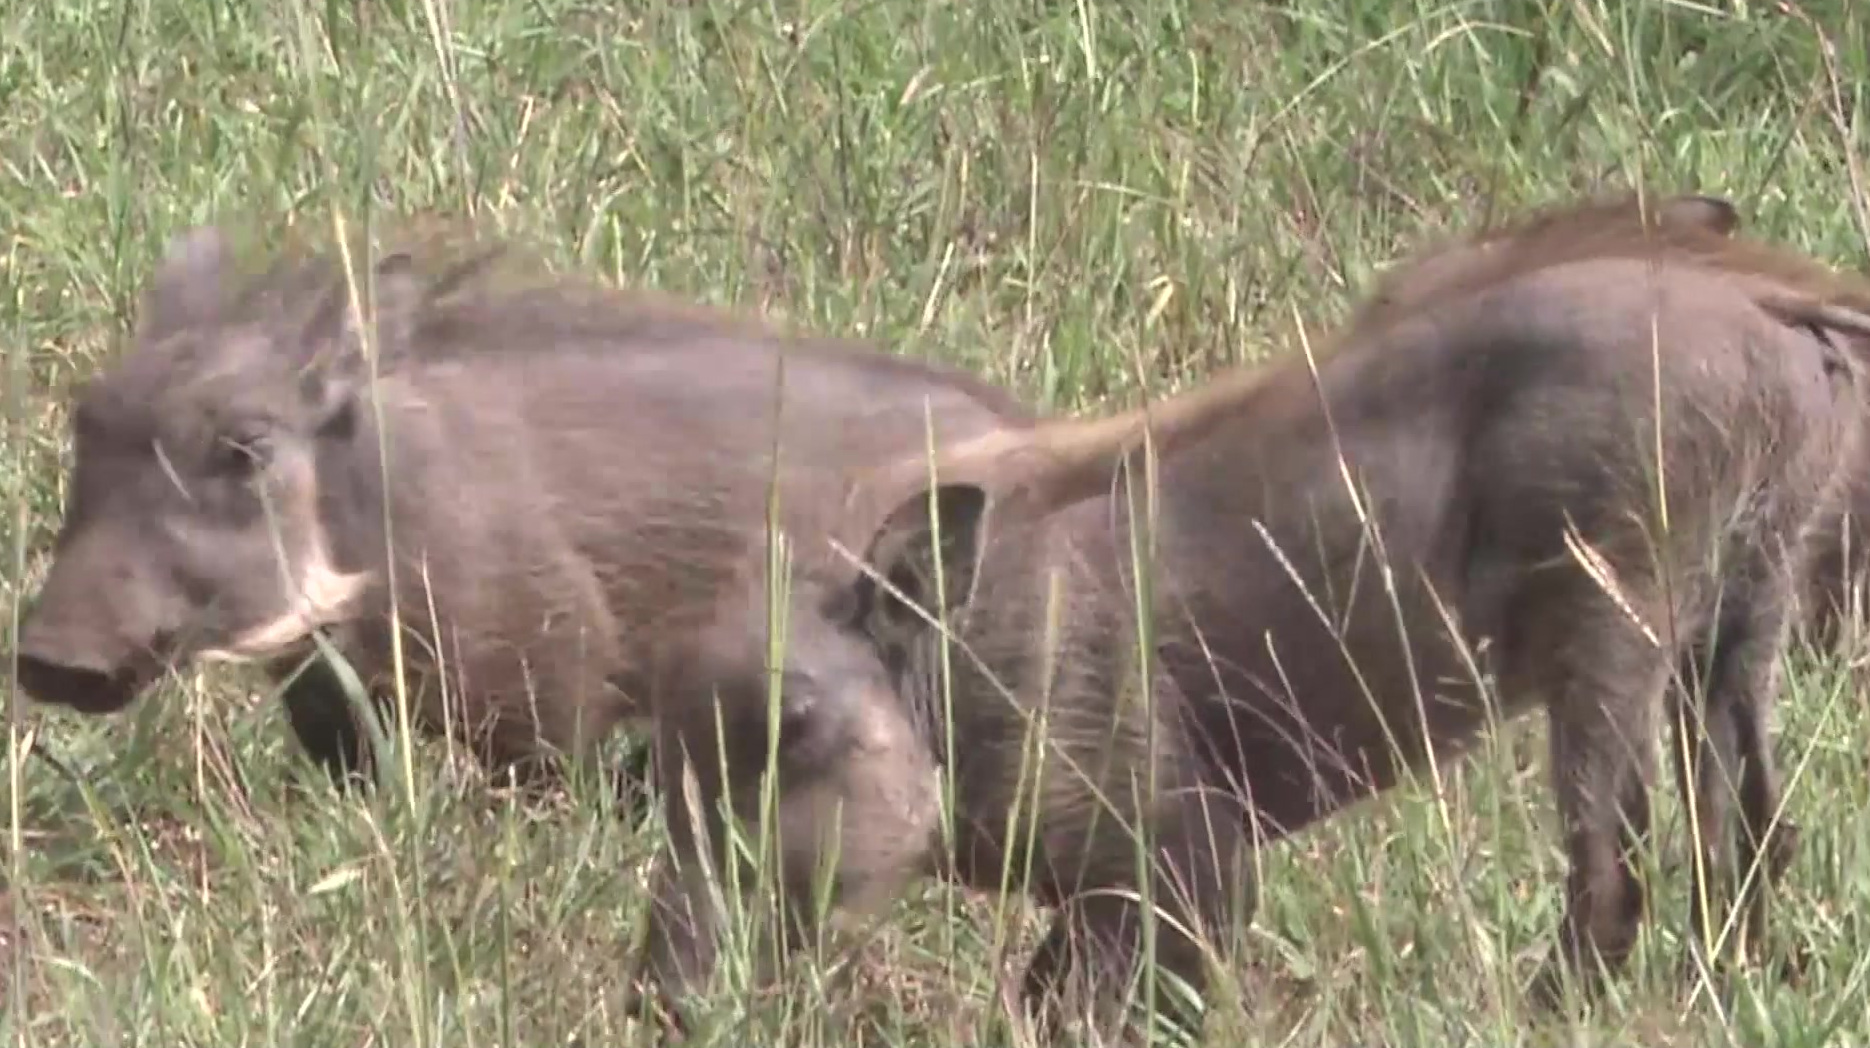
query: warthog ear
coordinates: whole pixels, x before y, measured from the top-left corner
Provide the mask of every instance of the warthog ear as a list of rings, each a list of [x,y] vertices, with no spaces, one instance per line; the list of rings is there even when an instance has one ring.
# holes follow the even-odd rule
[[[410,339],[421,290],[412,258],[399,252],[380,261],[373,272],[371,283],[360,295],[366,316],[360,320],[352,306],[348,286],[340,285],[312,323],[306,339],[314,351],[301,376],[301,391],[312,420],[312,429],[322,431],[351,424],[351,413],[372,372],[370,354],[379,358],[400,354]]]
[[[1661,204],[1657,217],[1662,224],[1700,226],[1721,235],[1729,235],[1740,226],[1740,214],[1731,202],[1723,198],[1707,195],[1688,194],[1669,198]]]
[[[372,347],[379,356],[401,354],[410,342],[423,292],[414,261],[409,254],[400,252],[383,258],[375,268],[371,287],[367,289],[366,301],[370,304],[368,321],[373,329]],[[355,313],[347,308],[345,312],[344,341],[360,354],[366,341]]]
[[[964,606],[972,594],[980,557],[988,497],[981,487],[970,484],[946,484],[918,492],[890,513],[871,542],[865,560],[901,594],[894,594],[869,573],[861,573],[856,581],[858,609],[873,633],[883,629],[893,633],[923,625],[922,614],[940,616],[944,602],[934,586],[938,576],[944,584],[945,606],[950,610]],[[941,572],[937,576],[937,553]]]
[[[171,238],[142,298],[137,325],[139,338],[155,340],[211,319],[220,307],[230,252],[226,235],[217,227],[209,225],[196,227]]]

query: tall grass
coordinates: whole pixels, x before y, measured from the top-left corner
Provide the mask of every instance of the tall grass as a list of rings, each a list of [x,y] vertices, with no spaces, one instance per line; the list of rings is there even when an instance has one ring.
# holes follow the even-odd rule
[[[318,223],[386,211],[472,214],[544,238],[571,264],[964,363],[1052,409],[1125,404],[1294,344],[1295,325],[1326,326],[1405,247],[1460,226],[1605,184],[1699,189],[1734,199],[1754,226],[1846,266],[1863,267],[1870,230],[1862,168],[1870,87],[1870,15],[1849,3],[1375,0],[768,3],[534,0],[336,5],[81,1],[10,6],[0,18],[0,315],[6,419],[0,462],[0,608],[36,585],[62,500],[65,390],[114,351],[162,242],[201,220]],[[343,799],[306,776],[275,705],[233,676],[201,674],[104,723],[9,705],[2,1031],[13,1044],[602,1044],[639,1032],[617,1002],[643,904],[641,865],[661,828],[619,819],[584,785],[558,807],[519,805],[424,745],[406,788]],[[1240,989],[1211,999],[1215,1030],[1244,1044],[1855,1043],[1870,1038],[1862,912],[1870,912],[1870,824],[1862,695],[1836,662],[1799,661],[1780,718],[1793,815],[1807,830],[1776,934],[1812,957],[1798,986],[1756,977],[1717,1003],[1676,993],[1688,902],[1683,877],[1664,879],[1635,969],[1579,1029],[1534,1025],[1519,992],[1559,916],[1561,874],[1537,722],[1506,727],[1429,787],[1398,791],[1268,852]],[[997,985],[1013,976],[1036,927],[1020,908],[926,884],[909,895],[837,979],[804,976],[783,1000],[722,997],[705,1044],[1007,1044]],[[1665,805],[1658,823],[1665,865],[1681,866],[1682,820]],[[74,771],[21,755],[32,731]]]

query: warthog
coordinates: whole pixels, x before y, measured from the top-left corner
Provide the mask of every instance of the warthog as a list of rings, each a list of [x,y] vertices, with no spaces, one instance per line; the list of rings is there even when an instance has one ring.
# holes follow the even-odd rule
[[[369,268],[355,309],[341,254],[292,250],[249,267],[225,232],[205,226],[173,240],[145,295],[132,348],[78,392],[71,421],[76,456],[69,501],[48,577],[20,626],[19,681],[34,698],[96,714],[121,709],[167,670],[197,657],[261,661],[280,680],[303,663],[310,633],[323,628],[382,701],[399,655],[412,672],[417,723],[457,734],[489,766],[535,782],[640,710],[646,647],[662,629],[679,629],[745,554],[745,543],[776,498],[780,520],[800,535],[853,469],[924,447],[930,422],[944,440],[1026,424],[1035,416],[1013,396],[964,372],[825,338],[792,338],[727,314],[549,273],[511,248],[457,229],[423,230]],[[303,747],[342,781],[367,771],[370,755],[334,670],[321,660],[282,688],[291,724]]]
[[[734,596],[658,682],[657,709],[701,711],[715,694],[731,740],[764,737],[769,681],[779,681],[777,811],[796,936],[823,914],[792,878],[822,865],[834,873],[832,901],[861,906],[931,868],[983,889],[1026,873],[1034,897],[1061,910],[1026,971],[1024,998],[1053,1029],[1073,982],[1108,1006],[1141,956],[1138,891],[1161,911],[1152,959],[1200,992],[1205,955],[1185,929],[1224,929],[1249,919],[1258,899],[1251,853],[1461,752],[1492,716],[1548,711],[1553,779],[1570,864],[1565,919],[1534,992],[1556,1003],[1569,969],[1593,989],[1591,955],[1614,969],[1631,949],[1645,897],[1630,850],[1647,838],[1655,743],[1665,714],[1680,713],[1687,748],[1679,788],[1696,802],[1701,861],[1718,877],[1760,854],[1780,798],[1766,733],[1791,593],[1807,563],[1807,537],[1859,442],[1862,374],[1856,355],[1870,320],[1835,304],[1846,283],[1806,259],[1731,235],[1718,209],[1634,222],[1631,210],[1585,208],[1489,236],[1490,246],[1435,274],[1401,274],[1389,305],[1366,310],[1310,363],[1296,354],[1136,411],[988,435],[870,473],[852,495],[848,530],[862,568],[832,556],[793,570],[785,596],[785,649],[775,665],[757,593]],[[709,913],[693,868],[695,840],[678,836],[658,878],[640,980],[672,1009],[710,970]],[[928,769],[940,766],[953,782],[956,837],[944,852],[933,837]],[[660,719],[661,739],[712,765],[710,725]],[[756,775],[734,775],[728,806],[752,812]],[[1739,777],[1738,839],[1730,835],[1729,773]],[[1137,832],[1157,869],[1139,878]],[[730,771],[763,756],[735,745]],[[697,774],[704,801],[720,776]],[[1705,690],[1676,676],[1705,670]],[[681,794],[665,790],[676,823]]]

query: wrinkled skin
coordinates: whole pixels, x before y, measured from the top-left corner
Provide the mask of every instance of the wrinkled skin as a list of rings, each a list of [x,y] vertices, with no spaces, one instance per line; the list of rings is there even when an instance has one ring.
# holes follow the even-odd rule
[[[1151,888],[1165,917],[1215,936],[1248,921],[1255,907],[1254,848],[1311,826],[1462,750],[1491,719],[1543,707],[1550,720],[1553,782],[1569,864],[1564,922],[1533,992],[1546,1005],[1625,961],[1647,902],[1632,850],[1647,841],[1656,745],[1667,722],[1680,729],[1680,789],[1694,805],[1711,909],[1694,902],[1696,930],[1745,905],[1750,940],[1765,934],[1765,888],[1788,862],[1767,727],[1793,594],[1807,570],[1812,533],[1862,446],[1864,316],[1828,330],[1791,278],[1722,261],[1730,224],[1658,244],[1616,234],[1539,259],[1504,244],[1498,271],[1422,280],[1422,299],[1355,324],[1311,370],[1297,358],[1223,378],[1152,409],[1154,468],[1133,452],[1141,416],[1055,421],[944,451],[938,487],[881,469],[861,573],[830,562],[793,572],[784,619],[788,636],[812,636],[769,667],[767,633],[732,603],[657,701],[688,710],[717,695],[727,716],[765,725],[753,699],[775,675],[785,683],[777,746],[811,734],[809,712],[865,709],[883,671],[924,751],[842,771],[881,778],[891,766],[945,765],[956,792],[957,839],[890,865],[873,852],[833,863],[840,884],[889,887],[933,868],[979,888],[998,888],[1003,869],[1060,912],[1028,968],[1023,998],[1047,1030],[1088,1002],[1101,1022],[1143,955],[1137,907],[1105,890]],[[642,961],[647,987],[673,1012],[705,982],[710,956],[669,913],[699,909],[692,887],[664,878]],[[1153,962],[1201,991],[1208,981],[1201,949],[1160,921]],[[875,807],[844,838],[913,840],[920,823]],[[944,692],[940,633],[910,608],[943,606],[955,640]],[[1141,634],[1132,551],[1151,568],[1149,640]],[[1154,525],[1141,533],[1127,478],[1154,483]],[[1153,873],[1139,879],[1130,826],[1153,829]],[[1666,463],[1668,527],[1660,527],[1653,462]],[[786,868],[809,866],[818,835],[804,834]],[[823,913],[795,894],[796,921],[808,929]],[[1737,884],[1757,860],[1767,867],[1743,896]]]
[[[1009,395],[964,373],[828,340],[792,339],[665,300],[551,281],[516,289],[498,282],[493,257],[390,253],[377,263],[354,311],[341,272],[328,256],[252,274],[236,267],[228,238],[208,227],[177,239],[153,277],[132,349],[77,393],[71,495],[46,581],[24,614],[17,656],[22,688],[37,700],[95,714],[124,708],[167,670],[201,658],[261,663],[279,681],[292,726],[306,750],[341,781],[370,774],[371,752],[333,668],[317,659],[300,676],[313,630],[323,630],[380,703],[393,693],[393,615],[398,616],[417,726],[458,736],[493,770],[537,782],[624,722],[641,719],[654,637],[685,629],[764,531],[775,474],[781,525],[807,539],[850,470],[924,447],[929,424],[943,439],[1028,423],[1033,415]]]

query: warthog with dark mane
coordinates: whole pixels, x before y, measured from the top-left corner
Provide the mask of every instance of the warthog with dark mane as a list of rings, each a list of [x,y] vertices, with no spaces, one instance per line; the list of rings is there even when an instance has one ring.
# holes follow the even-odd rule
[[[1132,413],[1052,422],[946,446],[935,459],[882,468],[856,488],[848,527],[864,569],[830,556],[791,573],[782,660],[773,665],[759,571],[657,683],[657,710],[712,712],[697,696],[717,695],[730,739],[763,737],[769,681],[781,683],[777,807],[787,877],[828,864],[838,901],[861,906],[931,868],[987,889],[1008,874],[1061,911],[1026,972],[1025,999],[1052,1025],[1072,983],[1109,1005],[1140,956],[1138,891],[1161,911],[1153,960],[1200,991],[1205,954],[1183,929],[1224,930],[1249,918],[1257,897],[1251,854],[1462,750],[1492,716],[1548,711],[1553,781],[1570,863],[1565,920],[1536,990],[1551,1002],[1569,970],[1590,981],[1591,954],[1614,969],[1631,948],[1645,897],[1629,849],[1647,837],[1656,743],[1666,715],[1692,725],[1680,788],[1696,802],[1702,854],[1720,892],[1761,852],[1780,799],[1767,733],[1790,595],[1807,563],[1807,537],[1859,442],[1862,372],[1856,356],[1870,320],[1836,304],[1849,287],[1817,264],[1771,246],[1733,238],[1731,207],[1680,201],[1639,222],[1634,205],[1556,212],[1392,275],[1390,299],[1374,303],[1310,364],[1296,354]],[[671,1008],[710,970],[709,917],[685,838],[664,862],[642,961],[646,980]],[[933,835],[931,767],[945,767],[954,788],[957,836],[945,851]],[[713,726],[660,718],[664,743],[704,750]],[[823,914],[792,879],[798,935]],[[755,775],[728,790],[734,809],[751,812]],[[1728,774],[1738,777],[1739,835],[1733,834]],[[1139,878],[1137,832],[1157,868]],[[761,756],[735,748],[729,767]]]
[[[857,468],[925,447],[930,423],[944,441],[1026,424],[1033,415],[1012,396],[963,372],[827,339],[792,338],[721,313],[552,273],[524,254],[459,227],[422,226],[363,270],[355,308],[343,254],[292,249],[245,258],[231,237],[209,226],[175,238],[153,277],[130,351],[81,388],[72,414],[75,472],[49,575],[22,622],[17,655],[21,685],[36,699],[98,714],[122,708],[167,670],[196,657],[263,661],[278,678],[302,664],[311,632],[323,628],[381,700],[399,655],[411,672],[418,725],[455,731],[490,766],[534,779],[640,711],[646,647],[663,630],[679,630],[743,558],[774,497],[781,522],[801,535]],[[335,776],[364,769],[370,755],[334,671],[320,660],[282,689],[296,736]]]

